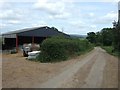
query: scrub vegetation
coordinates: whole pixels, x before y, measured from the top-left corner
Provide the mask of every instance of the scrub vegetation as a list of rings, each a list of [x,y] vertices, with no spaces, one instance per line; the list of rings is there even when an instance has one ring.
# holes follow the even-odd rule
[[[67,59],[72,57],[77,56],[93,48],[93,45],[92,44],[88,42],[89,41],[85,39],[83,40],[84,39],[74,38],[76,39],[70,38],[66,38],[61,36],[57,36],[55,37],[49,38],[43,41],[43,43],[41,45],[41,52],[39,56],[37,57],[37,61],[44,62],[55,62],[67,60]]]
[[[100,46],[104,49],[110,54],[117,56],[119,56],[120,54],[120,25],[119,25],[115,28],[104,28],[99,32],[94,33],[96,32],[89,32],[87,37],[88,41],[92,43],[96,46]]]

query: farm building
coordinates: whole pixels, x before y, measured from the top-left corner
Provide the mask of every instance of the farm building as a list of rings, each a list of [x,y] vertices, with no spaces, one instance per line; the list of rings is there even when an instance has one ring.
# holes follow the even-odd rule
[[[10,32],[3,34],[2,35],[3,41],[4,39],[3,44],[3,48],[1,49],[11,49],[12,47],[16,47],[17,50],[19,45],[23,45],[25,43],[38,43],[38,44],[40,43],[45,39],[49,37],[60,35],[65,35],[63,36],[68,37],[70,36],[57,30],[56,28],[52,27],[51,28],[47,26],[43,27],[28,28],[24,29]]]

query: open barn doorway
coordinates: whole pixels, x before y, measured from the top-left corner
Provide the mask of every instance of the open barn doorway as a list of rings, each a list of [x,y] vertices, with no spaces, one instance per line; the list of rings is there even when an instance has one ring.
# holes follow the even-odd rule
[[[18,36],[18,44],[21,45],[25,44],[26,43],[34,43],[39,44],[43,42],[43,40],[47,39],[45,38],[47,37],[36,37],[32,36],[34,37],[22,36]]]

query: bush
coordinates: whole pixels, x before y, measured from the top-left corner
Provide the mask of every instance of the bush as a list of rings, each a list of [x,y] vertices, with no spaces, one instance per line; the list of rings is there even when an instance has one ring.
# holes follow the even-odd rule
[[[69,57],[73,55],[79,54],[78,53],[86,50],[86,48],[87,50],[89,46],[89,42],[86,40],[75,39],[60,37],[51,37],[53,38],[49,38],[43,41],[43,43],[41,45],[41,53],[38,57],[37,59],[41,62],[54,62],[58,61],[65,60]]]

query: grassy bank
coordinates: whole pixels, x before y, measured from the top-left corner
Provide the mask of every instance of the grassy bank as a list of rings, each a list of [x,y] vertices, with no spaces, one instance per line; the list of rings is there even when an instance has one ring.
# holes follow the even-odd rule
[[[120,52],[116,51],[113,50],[115,49],[111,46],[101,46],[105,51],[106,49],[106,52],[110,54],[115,56],[119,56],[120,54]]]

